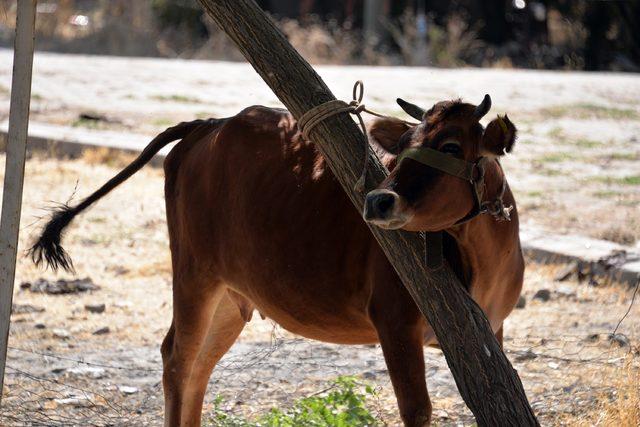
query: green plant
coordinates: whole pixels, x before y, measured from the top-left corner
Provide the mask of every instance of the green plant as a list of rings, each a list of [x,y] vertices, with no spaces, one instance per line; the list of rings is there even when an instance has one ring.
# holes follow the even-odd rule
[[[562,128],[557,126],[551,129],[547,132],[547,136],[554,139],[562,139],[566,137]]]
[[[300,399],[287,409],[273,408],[253,422],[238,416],[230,414],[221,409],[222,399],[218,396],[214,403],[214,409],[211,420],[211,425],[218,427],[295,427],[299,426],[312,427],[337,427],[370,426],[382,425],[382,422],[372,415],[365,405],[367,397],[374,396],[375,392],[370,385],[360,385],[354,377],[343,376],[336,379],[328,390],[319,395],[314,395]]]
[[[591,194],[595,197],[600,198],[612,198],[620,196],[621,194],[620,192],[612,190],[604,190],[602,191],[597,191]]]
[[[640,175],[635,175],[633,176],[626,176],[618,180],[621,184],[628,185],[640,185]]]
[[[599,182],[607,184],[611,184],[628,185],[635,186],[640,185],[640,175],[631,175],[629,176],[618,177],[604,176],[599,176],[591,178],[592,181]]]
[[[172,118],[164,117],[160,117],[154,120],[153,119],[152,124],[157,127],[168,127],[176,124],[176,120]]]
[[[606,155],[600,157],[606,160],[627,160],[631,161],[640,159],[640,154],[636,152],[616,152],[618,153],[613,153]]]
[[[150,99],[165,102],[188,103],[202,103],[198,98],[177,94],[165,95],[159,94],[157,95],[153,95],[149,97]]]
[[[214,401],[214,407],[213,412],[211,415],[210,423],[206,424],[217,427],[249,427],[256,426],[256,424],[250,422],[240,416],[233,415],[220,408],[223,403],[223,399],[221,395],[217,395]]]
[[[604,142],[596,141],[584,138],[580,138],[575,141],[575,145],[581,148],[592,148],[597,147],[604,144],[602,143]]]
[[[586,103],[577,103],[579,104],[562,105],[558,105],[542,108],[540,111],[543,116],[547,118],[555,118],[572,117],[582,119],[594,118],[599,119],[624,120],[624,119],[635,120],[639,117],[637,112],[632,109],[626,109]]]
[[[542,156],[536,160],[543,163],[556,163],[566,161],[574,160],[578,157],[572,153],[562,152],[558,152],[554,153],[549,153]]]
[[[81,127],[91,129],[97,129],[101,128],[103,124],[98,120],[96,120],[85,118],[80,117],[73,121],[71,124],[72,127]]]

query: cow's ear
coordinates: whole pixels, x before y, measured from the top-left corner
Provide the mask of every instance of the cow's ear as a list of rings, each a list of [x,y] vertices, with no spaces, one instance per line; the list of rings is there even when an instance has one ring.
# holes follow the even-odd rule
[[[403,148],[407,146],[411,139],[412,131],[414,127],[399,119],[388,117],[390,118],[377,118],[369,127],[369,136],[372,142],[376,143],[387,152],[393,154],[398,154]]]
[[[502,118],[499,114],[496,119],[492,120],[487,126],[483,134],[480,146],[480,153],[482,156],[493,157],[497,157],[505,154],[511,152],[515,142],[517,133],[517,130],[515,126],[505,114]]]

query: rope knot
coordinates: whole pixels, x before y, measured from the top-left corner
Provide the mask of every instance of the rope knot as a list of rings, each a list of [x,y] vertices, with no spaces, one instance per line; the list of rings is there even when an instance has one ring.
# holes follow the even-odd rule
[[[362,115],[363,112],[379,117],[386,118],[390,117],[372,111],[367,109],[362,102],[364,94],[364,83],[359,79],[354,85],[352,92],[352,99],[349,103],[339,100],[332,100],[316,106],[312,108],[302,115],[298,120],[298,126],[304,138],[309,140],[309,135],[312,129],[319,123],[332,116],[342,113],[349,113],[355,115],[358,119],[365,141],[365,147],[364,164],[362,172],[357,180],[354,188],[360,192],[364,192],[366,188],[366,178],[369,160],[370,155],[369,142],[366,127]],[[416,123],[404,122],[411,125]]]
[[[314,107],[302,115],[298,121],[298,126],[301,131],[304,138],[309,140],[309,133],[317,124],[332,116],[345,112],[356,115],[363,133],[366,145],[366,149],[363,170],[356,182],[355,189],[360,192],[365,191],[366,178],[369,156],[369,142],[365,124],[360,113],[365,112],[379,116],[378,114],[368,111],[363,103],[364,86],[362,81],[358,80],[354,85],[352,93],[353,99],[348,103],[338,100],[332,100]]]
[[[366,111],[366,108],[364,104],[360,104],[356,101],[351,101],[349,105],[350,105],[354,107],[353,112],[353,114],[359,114],[364,111]]]

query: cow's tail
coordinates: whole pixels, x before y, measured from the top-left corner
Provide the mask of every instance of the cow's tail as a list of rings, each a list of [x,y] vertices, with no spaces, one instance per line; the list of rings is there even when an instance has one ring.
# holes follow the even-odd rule
[[[212,125],[217,124],[218,120],[214,119],[184,122],[169,128],[155,137],[144,149],[137,158],[116,175],[108,181],[96,191],[76,205],[72,206],[65,204],[55,209],[37,241],[28,251],[34,263],[39,266],[44,263],[56,272],[59,267],[69,272],[73,271],[72,260],[60,243],[65,229],[76,216],[140,170],[146,164],[164,147],[170,143],[183,138],[196,131],[205,133],[210,130]]]

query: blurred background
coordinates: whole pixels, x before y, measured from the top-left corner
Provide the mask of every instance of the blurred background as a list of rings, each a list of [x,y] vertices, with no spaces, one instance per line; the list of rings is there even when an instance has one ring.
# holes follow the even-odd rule
[[[461,0],[257,0],[262,8],[268,11],[291,42],[310,62],[333,64],[396,65],[427,65],[439,67],[476,66],[510,68],[640,71],[640,2],[633,0],[538,0],[499,0],[483,1]],[[127,56],[175,57],[207,59],[242,60],[241,56],[228,39],[203,12],[196,0],[60,0],[38,2],[38,49],[46,51]],[[0,22],[0,46],[12,47],[16,1],[5,1]]]
[[[541,425],[640,427],[640,214],[640,0],[601,1],[455,0],[260,0],[262,6],[340,100],[349,100],[355,80],[366,82],[366,107],[383,114],[408,118],[394,101],[399,96],[427,109],[437,101],[460,98],[477,105],[488,92],[494,105],[482,123],[506,112],[518,129],[517,147],[501,161],[517,201],[527,268],[523,296],[505,324],[505,351],[518,371]],[[76,203],[119,172],[161,131],[181,121],[234,115],[249,105],[283,106],[274,94],[194,0],[39,0],[25,183],[5,387],[0,415],[0,426],[67,426],[161,425],[163,416],[160,345],[172,318],[172,276],[163,193],[164,179],[160,157],[74,222],[64,240],[78,274],[39,270],[25,255],[55,203]],[[204,406],[204,424],[219,427],[253,426],[274,408],[296,413],[307,397],[319,397],[327,404],[340,375],[356,375],[360,384],[377,393],[357,396],[379,425],[400,425],[398,410],[379,346],[339,346],[302,339],[255,314],[239,339],[214,372]],[[425,349],[426,371],[437,426],[475,425],[439,350]],[[4,174],[3,138],[7,131],[10,104],[16,0],[0,0],[0,180]]]

